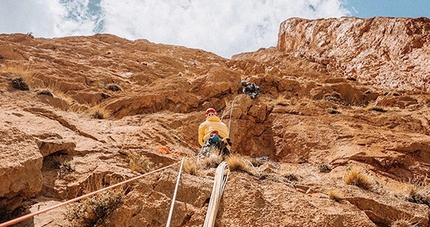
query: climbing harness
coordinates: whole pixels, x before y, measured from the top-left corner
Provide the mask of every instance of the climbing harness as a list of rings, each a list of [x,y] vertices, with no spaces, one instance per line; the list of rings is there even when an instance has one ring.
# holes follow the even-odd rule
[[[183,157],[181,163],[180,168],[178,174],[177,180],[174,192],[172,199],[171,205],[168,218],[166,225],[166,227],[169,227],[170,225],[171,219],[173,212],[174,205],[176,198],[176,196],[178,188],[180,178],[183,165],[185,157],[184,159]]]
[[[212,227],[215,225],[215,221],[219,205],[228,177],[229,174],[228,165],[226,162],[222,162],[217,168],[212,191],[205,220],[203,227]]]

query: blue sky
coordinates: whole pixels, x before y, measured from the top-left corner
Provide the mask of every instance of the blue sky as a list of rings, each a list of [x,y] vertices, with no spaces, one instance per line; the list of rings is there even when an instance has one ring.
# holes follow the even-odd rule
[[[411,18],[426,17],[430,18],[430,0],[348,0],[346,6],[347,9],[351,12],[352,16],[355,16],[363,18],[369,18],[377,16],[400,17],[407,17]]]
[[[113,34],[130,40],[145,39],[155,43],[171,44],[201,49],[229,58],[235,54],[252,51],[276,45],[279,26],[281,22],[291,17],[298,17],[310,19],[323,18],[334,18],[344,16],[353,16],[365,18],[377,16],[406,17],[430,17],[430,0],[45,0],[0,0],[0,14],[2,19],[0,23],[0,33],[31,33],[36,37],[43,37],[47,38],[84,35],[92,35],[98,33],[104,33]]]

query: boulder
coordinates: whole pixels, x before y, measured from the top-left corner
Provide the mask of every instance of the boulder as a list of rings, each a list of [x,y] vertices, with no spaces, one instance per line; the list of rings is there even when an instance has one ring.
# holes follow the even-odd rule
[[[0,163],[0,176],[2,176],[0,187],[0,208],[3,208],[8,211],[12,211],[20,205],[22,199],[36,195],[42,189],[42,173],[41,173],[43,158],[39,151],[34,138],[21,131],[20,129],[13,127],[8,127],[7,123],[3,122],[0,125],[0,159],[2,160]]]

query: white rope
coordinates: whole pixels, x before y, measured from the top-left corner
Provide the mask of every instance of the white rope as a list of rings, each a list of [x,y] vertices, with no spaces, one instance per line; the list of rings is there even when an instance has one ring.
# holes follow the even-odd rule
[[[228,166],[226,162],[222,162],[217,168],[214,183],[210,200],[208,207],[208,209],[203,227],[213,227],[215,224],[216,215],[218,210],[220,200],[227,181],[229,172],[226,173],[226,168],[227,170]]]
[[[172,199],[171,205],[168,218],[166,225],[166,227],[169,227],[170,225],[171,220],[173,211],[174,205],[176,198],[177,191],[180,179],[182,169],[185,157],[184,159],[183,157],[181,163],[180,168],[178,174],[177,180],[174,192]]]

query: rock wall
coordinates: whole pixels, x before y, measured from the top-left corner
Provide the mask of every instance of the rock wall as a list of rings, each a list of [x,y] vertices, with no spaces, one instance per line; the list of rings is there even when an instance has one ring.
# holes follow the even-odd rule
[[[430,96],[426,79],[430,65],[428,61],[428,20],[381,18],[368,19],[346,18],[309,21],[295,18],[282,23],[278,47],[240,54],[228,60],[200,50],[151,43],[145,40],[132,41],[109,35],[47,39],[34,38],[22,34],[0,35],[0,172],[0,222],[7,219],[11,210],[37,211],[50,204],[73,198],[179,161],[181,157],[188,157],[189,175],[185,172],[181,179],[173,220],[174,226],[202,226],[216,169],[193,158],[200,147],[197,142],[197,131],[207,108],[214,107],[229,127],[234,151],[251,170],[232,170],[218,213],[217,226],[395,226],[396,221],[407,220],[410,226],[428,226],[430,142]],[[178,169],[170,169],[147,177],[124,188],[123,202],[112,213],[97,221],[99,226],[162,226],[166,221]],[[68,226],[71,221],[50,211],[31,220],[27,226]],[[262,92],[255,100],[242,93],[240,81],[245,79],[260,86]],[[365,188],[344,181],[353,166],[361,170],[357,174],[368,180]],[[18,77],[29,84],[27,89],[16,88],[13,83]]]
[[[42,175],[41,171],[42,165],[42,156],[33,138],[27,135],[15,127],[7,128],[9,127],[3,123],[0,127],[0,153],[2,158],[0,164],[0,174],[1,178],[0,189],[0,207],[9,211],[12,211],[20,205],[23,199],[34,195],[40,191],[42,187]]]
[[[281,23],[278,38],[277,48],[296,57],[302,57],[326,65],[328,69],[339,71],[346,77],[367,84],[386,89],[430,91],[430,85],[428,77],[430,71],[430,19],[426,18],[413,19],[409,18],[387,18],[377,17],[368,19],[348,18],[310,20],[295,18],[289,19]]]

